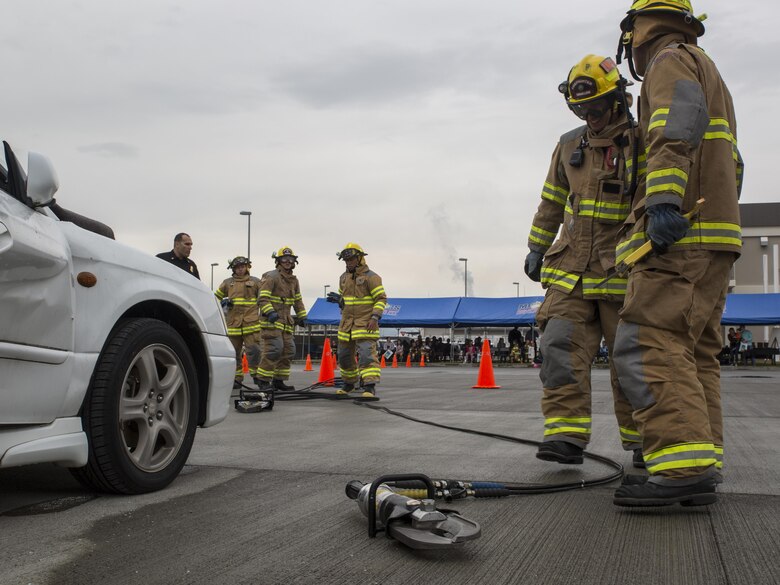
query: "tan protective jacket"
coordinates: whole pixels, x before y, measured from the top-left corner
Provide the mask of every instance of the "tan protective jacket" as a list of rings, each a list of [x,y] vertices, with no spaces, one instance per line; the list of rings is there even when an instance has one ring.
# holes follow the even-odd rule
[[[623,116],[596,135],[583,126],[563,135],[555,149],[541,196],[542,200],[534,217],[528,240],[529,248],[545,255],[541,276],[543,288],[553,287],[569,294],[582,279],[583,298],[622,301],[626,288],[626,279],[614,278],[601,286],[597,286],[615,266],[615,249],[622,224],[629,214],[632,202],[630,190],[634,142],[627,118]],[[572,165],[572,158],[579,149],[582,153],[581,166]],[[640,176],[644,173],[644,156],[637,156]],[[562,223],[561,235],[555,240]],[[638,144],[638,155],[643,152]]]
[[[627,222],[627,234],[617,247],[617,260],[621,261],[645,242],[645,207],[661,203],[674,203],[684,212],[691,209],[698,198],[706,199],[700,214],[686,235],[669,249],[702,249],[741,252],[741,233],[738,200],[741,189],[743,164],[737,148],[736,120],[731,96],[715,65],[698,46],[675,42],[659,51],[649,66],[642,87],[640,99],[640,128],[647,147],[646,199],[638,200]]]
[[[286,275],[276,269],[263,274],[260,283],[260,291],[257,303],[261,314],[261,328],[265,330],[277,329],[289,333],[294,333],[294,320],[290,309],[295,308],[295,316],[299,319],[305,318],[307,313],[303,304],[298,279],[294,274]],[[274,310],[280,316],[275,323],[268,322],[267,315]]]
[[[363,258],[360,263],[354,273],[346,272],[341,275],[339,283],[339,293],[342,297],[344,303],[338,333],[338,341],[350,341],[350,334],[352,339],[379,339],[379,330],[369,332],[366,328],[373,314],[381,318],[386,305],[387,298],[381,277],[369,269]]]
[[[223,281],[215,292],[215,296],[220,300],[227,298],[233,300],[233,306],[227,311],[226,320],[229,336],[239,336],[260,331],[259,317],[257,307],[257,300],[259,291],[260,280],[250,275],[240,277],[233,276]]]

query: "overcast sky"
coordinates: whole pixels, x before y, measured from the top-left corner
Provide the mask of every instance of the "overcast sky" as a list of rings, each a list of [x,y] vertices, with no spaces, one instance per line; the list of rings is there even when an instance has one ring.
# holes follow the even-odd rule
[[[390,297],[463,295],[464,273],[459,257],[468,257],[469,296],[513,296],[520,281],[520,294],[541,294],[541,288],[523,275],[526,239],[554,146],[559,136],[579,124],[556,90],[571,66],[587,53],[615,56],[620,21],[631,0],[563,0],[533,3],[514,0],[179,0],[18,0],[4,3],[0,45],[4,76],[2,133],[24,161],[30,149],[50,156],[60,176],[59,204],[112,225],[119,240],[153,254],[170,249],[175,232],[190,232],[194,241],[193,256],[207,285],[213,261],[215,285],[228,276],[226,259],[247,252],[247,221],[238,211],[252,210],[251,252],[256,276],[273,267],[271,251],[289,244],[301,258],[297,272],[308,307],[327,283],[336,289],[344,265],[334,257],[347,241],[357,241],[368,253],[369,265],[382,276]],[[747,165],[742,202],[777,202],[778,111],[780,84],[769,66],[780,52],[776,26],[780,9],[770,0],[742,3],[694,0],[694,10],[710,14],[701,44],[715,60],[731,90],[737,111],[739,146]]]

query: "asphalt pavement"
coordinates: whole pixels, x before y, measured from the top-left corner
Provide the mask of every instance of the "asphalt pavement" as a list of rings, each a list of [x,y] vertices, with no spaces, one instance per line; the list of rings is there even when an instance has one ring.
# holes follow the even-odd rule
[[[609,465],[588,459],[579,467],[537,461],[534,446],[432,426],[341,400],[278,401],[273,411],[247,415],[232,410],[224,423],[199,431],[185,471],[169,488],[157,493],[131,497],[96,495],[83,490],[66,471],[51,464],[0,470],[0,584],[10,584],[339,584],[610,584],[759,585],[780,583],[780,369],[768,367],[725,369],[722,374],[725,421],[724,479],[714,506],[629,509],[614,507],[611,496],[618,482],[557,493],[459,501],[443,505],[482,525],[482,537],[445,551],[416,551],[383,536],[368,538],[366,519],[343,491],[349,480],[369,482],[384,474],[423,473],[431,477],[521,483],[578,483],[601,479],[615,471]],[[384,369],[377,405],[424,421],[532,440],[541,440],[540,387],[537,370],[523,367],[495,368],[498,389],[472,389],[478,370],[470,366]],[[632,471],[630,454],[620,448],[606,369],[593,371],[593,439],[588,451],[613,459]],[[312,384],[318,376],[296,365],[291,382],[300,387]]]

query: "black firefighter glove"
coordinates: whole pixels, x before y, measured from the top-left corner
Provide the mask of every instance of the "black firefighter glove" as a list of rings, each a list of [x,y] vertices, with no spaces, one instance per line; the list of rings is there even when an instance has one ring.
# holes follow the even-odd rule
[[[343,309],[344,305],[344,301],[342,295],[336,292],[329,292],[326,298],[326,302],[337,303],[339,307]]]
[[[273,324],[274,323],[279,319],[279,315],[277,311],[271,310],[266,316],[267,320],[271,323]]]
[[[525,259],[524,270],[527,276],[534,282],[540,282],[541,278],[541,272],[543,261],[543,254],[535,251],[530,251]]]
[[[223,298],[220,302],[220,303],[223,308],[227,307],[229,309],[233,307],[234,306],[234,302],[232,299],[228,298]]]
[[[294,317],[296,318],[294,320],[298,327],[305,327],[307,323],[305,318]]]
[[[683,238],[690,227],[690,221],[683,216],[675,205],[670,203],[662,203],[646,208],[648,219],[646,230],[647,236],[651,240],[654,251],[659,255],[665,253],[671,245]]]

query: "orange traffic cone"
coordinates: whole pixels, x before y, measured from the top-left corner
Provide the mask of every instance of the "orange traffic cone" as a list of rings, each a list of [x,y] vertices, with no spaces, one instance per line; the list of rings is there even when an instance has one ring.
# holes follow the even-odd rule
[[[407,355],[407,359],[406,362],[405,367],[409,368],[413,367],[411,365],[411,353]]]
[[[424,354],[421,354],[420,363],[419,362],[419,367],[426,367],[425,364],[425,358]]]
[[[245,374],[249,373],[249,368],[248,361],[246,355],[247,354],[243,354],[242,361],[242,372]]]
[[[486,338],[483,343],[477,384],[471,388],[491,389],[501,388],[495,382],[489,343]]]
[[[398,366],[397,355],[394,353],[391,367],[394,368],[398,368]]]
[[[327,386],[333,386],[333,378],[335,377],[334,368],[334,360],[332,354],[329,338],[326,337],[324,342],[321,363],[319,375],[317,383],[323,383]]]
[[[384,354],[381,357],[380,364],[380,368],[386,368],[386,362]]]
[[[304,369],[304,371],[311,371],[313,370],[312,365],[310,354],[307,354],[306,361]]]

